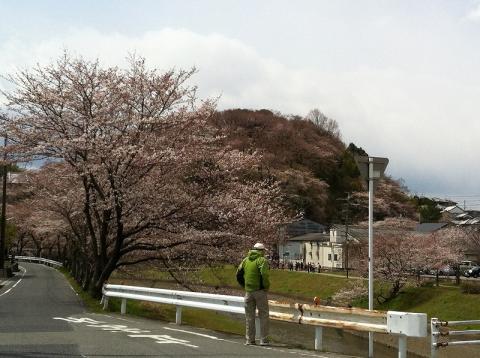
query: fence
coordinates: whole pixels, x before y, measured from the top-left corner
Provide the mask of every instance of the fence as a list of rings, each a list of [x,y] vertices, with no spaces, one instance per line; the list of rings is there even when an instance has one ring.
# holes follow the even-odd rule
[[[48,266],[52,266],[59,267],[63,266],[63,264],[59,262],[53,260],[42,258],[35,257],[21,256],[15,256],[15,259],[19,261],[30,262],[32,262],[44,264]]]
[[[275,301],[269,301],[271,319],[301,324],[315,325],[315,350],[323,350],[322,327],[331,327],[356,331],[374,332],[397,335],[399,340],[398,357],[407,358],[407,337],[427,337],[427,314],[390,311],[386,312],[352,308],[344,308],[325,306],[318,306],[303,304],[288,304]],[[106,284],[103,288],[102,302],[105,310],[108,305],[108,300],[113,297],[121,299],[121,313],[125,315],[127,299],[146,301],[176,305],[176,323],[181,324],[182,307],[192,307],[240,314],[244,314],[244,301],[243,297],[150,288],[142,287]]]
[[[449,326],[480,325],[480,320],[452,321],[442,321],[437,318],[431,318],[431,357],[434,358],[438,357],[438,352],[439,348],[451,346],[466,345],[475,345],[480,344],[480,340],[451,341],[440,341],[440,337],[446,337],[447,340],[451,336],[452,336],[480,335],[480,330],[462,330],[456,331],[448,329]],[[441,327],[445,327],[442,331]]]

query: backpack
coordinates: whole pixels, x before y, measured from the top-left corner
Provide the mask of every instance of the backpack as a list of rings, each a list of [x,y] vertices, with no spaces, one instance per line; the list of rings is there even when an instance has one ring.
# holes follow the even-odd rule
[[[242,261],[242,262],[238,269],[237,270],[236,275],[236,279],[239,284],[243,287],[245,287],[245,282],[244,273],[245,275],[244,266],[243,268],[244,261]]]
[[[245,271],[242,266],[238,271],[237,269],[237,281],[240,286],[245,287]]]

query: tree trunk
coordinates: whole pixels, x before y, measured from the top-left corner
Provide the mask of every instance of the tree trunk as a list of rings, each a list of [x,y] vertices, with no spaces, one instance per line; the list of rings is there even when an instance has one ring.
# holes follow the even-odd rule
[[[82,284],[82,288],[84,291],[88,291],[90,286],[91,286],[92,271],[88,264],[85,264],[85,273],[84,278]]]
[[[94,277],[92,277],[92,283],[89,290],[90,295],[94,298],[101,298],[103,286],[107,281],[115,269],[117,265],[119,258],[115,257],[111,257],[107,263],[108,264],[103,264],[101,259],[98,258]]]

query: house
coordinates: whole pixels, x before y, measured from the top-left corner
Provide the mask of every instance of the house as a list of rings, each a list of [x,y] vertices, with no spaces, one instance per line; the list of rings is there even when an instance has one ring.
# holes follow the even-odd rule
[[[23,184],[27,183],[27,175],[23,172],[16,173],[14,172],[8,172],[7,177],[7,183],[10,184]]]
[[[457,205],[453,205],[445,208],[441,211],[442,215],[442,221],[453,221],[458,215],[466,213],[465,212],[465,211]]]
[[[443,221],[451,222],[451,223],[459,226],[470,225],[475,225],[480,224],[480,216],[478,216],[478,212],[474,211],[467,211],[461,208],[457,205],[447,207],[442,211],[442,215]]]
[[[448,207],[451,207],[457,205],[457,203],[453,201],[448,199],[432,198],[430,199],[435,202],[437,208],[441,210],[443,210]]]
[[[312,256],[312,246],[318,245],[325,242],[329,242],[329,234],[323,233],[308,233],[306,234],[289,238],[285,243],[279,246],[279,257],[284,260],[284,262],[292,261],[295,262],[301,262],[305,264],[312,261],[307,259],[307,258]]]
[[[323,225],[308,219],[302,219],[289,224],[285,227],[286,240],[278,245],[278,253],[279,259],[284,263],[290,262],[307,264],[307,257],[306,248],[311,246],[311,243],[322,242],[329,241],[329,236],[327,233],[327,227]]]
[[[278,250],[278,255],[283,264],[294,263],[310,264],[316,267],[335,269],[342,269],[345,267],[343,251],[345,241],[353,242],[359,240],[353,236],[359,234],[359,229],[334,226],[327,231],[327,227],[323,225],[306,219],[292,223],[286,227],[286,232],[288,236],[284,243],[280,244]],[[363,236],[368,235],[368,231],[364,230],[360,230]]]
[[[310,264],[317,268],[320,266],[325,269],[338,270],[345,269],[348,264],[349,269],[356,265],[348,257],[353,244],[362,243],[367,244],[369,235],[367,225],[332,225],[328,231],[318,232],[314,230],[323,230],[325,226],[311,221],[304,223],[298,222],[290,224],[294,227],[287,227],[285,231],[291,234],[299,233],[300,235],[292,236],[288,237],[279,247],[278,255],[283,264],[294,263],[302,263],[306,265]],[[391,236],[406,235],[414,233],[423,234],[437,230],[448,225],[447,223],[420,224],[415,232],[413,224],[404,227],[392,226],[389,224],[379,223],[374,226],[374,236]]]

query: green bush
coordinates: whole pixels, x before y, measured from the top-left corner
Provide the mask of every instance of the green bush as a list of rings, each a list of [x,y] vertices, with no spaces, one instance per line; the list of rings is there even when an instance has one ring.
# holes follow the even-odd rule
[[[466,281],[461,284],[461,292],[469,294],[480,294],[480,283],[472,281]]]
[[[432,280],[425,280],[421,282],[419,286],[422,287],[426,287],[433,288],[435,286],[435,282]]]

